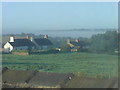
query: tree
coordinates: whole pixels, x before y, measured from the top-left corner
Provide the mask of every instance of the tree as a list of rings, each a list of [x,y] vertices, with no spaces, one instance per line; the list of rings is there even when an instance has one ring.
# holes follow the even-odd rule
[[[118,36],[116,31],[108,31],[104,34],[93,35],[91,39],[90,40],[90,46],[89,50],[92,52],[101,53],[113,53],[118,47]]]

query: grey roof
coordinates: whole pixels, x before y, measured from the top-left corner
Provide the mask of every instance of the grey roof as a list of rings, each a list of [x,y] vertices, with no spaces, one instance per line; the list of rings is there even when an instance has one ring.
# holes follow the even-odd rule
[[[72,44],[76,46],[80,46],[80,43],[74,42],[69,42]]]
[[[27,46],[35,46],[34,43],[33,43],[28,39],[14,39],[14,42],[8,42],[14,47]]]
[[[69,42],[75,46],[85,46],[85,42],[83,41],[76,42],[74,41]]]
[[[41,46],[44,45],[52,45],[52,43],[49,39],[43,38],[37,38],[33,40],[37,43],[37,44]]]

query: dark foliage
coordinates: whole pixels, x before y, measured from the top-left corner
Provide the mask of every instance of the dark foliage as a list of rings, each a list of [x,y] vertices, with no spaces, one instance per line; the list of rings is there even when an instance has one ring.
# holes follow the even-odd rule
[[[101,53],[107,53],[114,54],[117,49],[118,51],[118,33],[115,31],[108,31],[104,34],[93,35],[90,39],[90,43],[89,50],[90,52]]]

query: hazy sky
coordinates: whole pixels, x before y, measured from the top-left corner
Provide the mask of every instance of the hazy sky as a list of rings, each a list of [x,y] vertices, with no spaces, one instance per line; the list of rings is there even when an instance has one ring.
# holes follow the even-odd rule
[[[2,19],[3,33],[8,33],[15,32],[13,33],[22,32],[36,32],[39,30],[54,30],[69,29],[88,28],[92,29],[95,28],[117,28],[118,14],[118,7],[117,2],[4,2],[2,5]]]

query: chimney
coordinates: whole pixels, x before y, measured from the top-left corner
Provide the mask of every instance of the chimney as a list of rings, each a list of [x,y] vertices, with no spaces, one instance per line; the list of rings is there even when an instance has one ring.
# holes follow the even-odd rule
[[[76,39],[75,42],[79,43],[78,42],[80,41]]]
[[[49,35],[44,35],[44,39],[45,37],[47,40],[48,36]]]
[[[12,35],[11,34],[9,42],[14,42],[14,36]]]
[[[29,36],[27,34],[26,39],[29,39]]]

